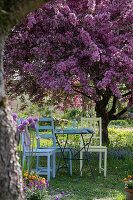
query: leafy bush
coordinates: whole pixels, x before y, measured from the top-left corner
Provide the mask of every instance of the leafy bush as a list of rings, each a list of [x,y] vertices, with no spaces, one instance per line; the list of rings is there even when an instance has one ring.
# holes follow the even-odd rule
[[[62,115],[61,114],[61,118],[68,119],[72,119],[77,118],[75,117],[79,115],[82,116],[82,110],[81,112],[78,108],[74,108],[70,110],[66,113]]]
[[[127,120],[112,120],[109,125],[120,126],[126,127],[130,125],[129,124]]]
[[[133,130],[125,130],[113,128],[108,128],[109,133],[110,145],[114,147],[116,146],[117,147],[124,146],[124,147],[126,146],[133,147]]]

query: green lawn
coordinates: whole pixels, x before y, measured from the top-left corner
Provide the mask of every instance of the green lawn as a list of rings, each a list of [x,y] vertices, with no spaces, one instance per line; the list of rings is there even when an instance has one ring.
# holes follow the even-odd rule
[[[83,170],[83,175],[80,179],[78,183],[77,183],[79,175],[79,160],[77,163],[73,160],[73,173],[71,178],[67,170],[68,169],[60,169],[55,179],[51,178],[49,185],[48,192],[48,196],[47,200],[105,200],[124,200],[126,195],[124,188],[124,184],[123,179],[129,175],[133,175],[133,128],[127,129],[116,129],[110,128],[109,131],[111,142],[110,146],[108,148],[107,174],[106,179],[103,175],[103,171],[100,175],[98,169],[98,154],[92,153],[90,157],[91,167],[92,165],[95,181],[93,179],[87,162],[86,160],[85,166]],[[59,158],[57,154],[57,163]],[[64,195],[61,193],[64,192]]]
[[[94,200],[98,199],[103,200],[124,200],[126,195],[124,187],[123,179],[128,176],[126,175],[133,174],[133,148],[132,144],[133,140],[133,128],[125,130],[117,129],[110,129],[111,144],[108,150],[107,174],[106,179],[103,175],[103,171],[100,175],[98,172],[98,155],[95,153],[92,154],[90,159],[94,174],[95,178],[95,182],[93,179],[89,168],[87,163],[87,161],[83,171],[83,175],[79,182],[77,183],[79,172],[79,162],[77,163],[73,162],[73,174],[70,178],[67,169],[60,169],[55,179],[51,178],[49,190],[49,194],[54,196],[48,199],[57,200],[57,196],[61,200]],[[128,134],[131,136],[132,133],[132,138],[129,140]],[[61,195],[63,191],[65,195]]]
[[[95,159],[94,161],[92,156],[91,165],[92,163],[95,179],[95,181],[94,181],[90,172],[89,168],[86,169],[87,166],[85,166],[85,170],[83,172],[83,176],[77,184],[78,176],[79,172],[78,167],[74,170],[72,178],[71,176],[70,178],[68,173],[66,169],[64,169],[58,173],[56,179],[51,179],[50,184],[49,190],[49,194],[58,194],[64,191],[65,195],[62,199],[77,200],[83,200],[104,199],[113,199],[120,200],[124,199],[125,195],[124,185],[123,181],[122,181],[125,176],[126,178],[128,174],[133,174],[133,156],[132,154],[132,158],[130,154],[130,157],[126,157],[121,159],[117,159],[117,157],[113,159],[112,160],[109,156],[108,159],[108,165],[107,176],[108,177],[104,178],[103,173],[101,174],[98,173],[98,161],[96,157],[94,155]],[[97,160],[96,164],[95,160]]]

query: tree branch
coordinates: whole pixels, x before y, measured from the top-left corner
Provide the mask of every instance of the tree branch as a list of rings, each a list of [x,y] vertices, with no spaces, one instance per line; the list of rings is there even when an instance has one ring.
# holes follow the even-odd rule
[[[118,98],[115,96],[113,96],[113,102],[111,110],[108,112],[109,116],[109,118],[110,118],[112,114],[116,112],[116,105]]]
[[[113,115],[111,116],[111,120],[116,120],[128,110],[129,109],[125,108],[123,110],[118,113],[119,114]]]
[[[122,95],[122,97],[125,97],[131,94],[131,91],[128,92]]]
[[[82,94],[82,95],[87,97],[92,100],[92,98],[84,93],[84,92],[74,89],[72,89],[76,92]]]

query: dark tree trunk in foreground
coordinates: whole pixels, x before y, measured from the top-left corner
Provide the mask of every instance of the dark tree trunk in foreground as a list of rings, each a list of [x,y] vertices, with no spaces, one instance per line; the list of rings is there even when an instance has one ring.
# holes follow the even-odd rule
[[[48,0],[16,0],[10,1],[4,0],[0,0],[0,200],[22,200],[24,199],[23,195],[22,174],[20,166],[18,160],[15,135],[16,131],[16,130],[11,114],[11,113],[7,105],[7,99],[5,94],[4,83],[3,58],[3,54],[4,44],[5,38],[10,30],[14,26],[18,23],[30,12],[39,7]]]
[[[7,100],[5,95],[3,74],[4,76],[3,67],[3,58],[4,40],[4,36],[1,36],[0,39],[0,199],[3,200],[13,200],[17,199],[19,200],[23,200],[23,199],[22,176],[20,166],[18,162],[18,158],[17,154],[16,143],[15,135],[16,131],[15,125],[9,109],[7,106]]]
[[[22,178],[20,166],[18,160],[16,145],[15,135],[16,129],[14,126],[12,117],[10,112],[9,109],[5,108],[6,107],[1,107],[0,112],[0,175],[1,173],[0,180],[0,199],[7,200],[13,200],[17,199],[18,200],[22,200],[23,198]]]

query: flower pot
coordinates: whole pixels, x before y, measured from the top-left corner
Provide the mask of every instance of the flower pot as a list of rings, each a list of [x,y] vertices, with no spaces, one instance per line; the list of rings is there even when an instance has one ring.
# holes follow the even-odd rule
[[[125,188],[126,194],[126,200],[133,200],[133,189]]]

